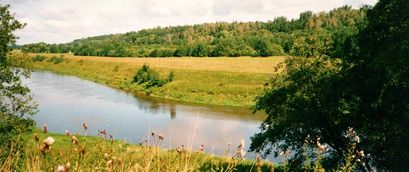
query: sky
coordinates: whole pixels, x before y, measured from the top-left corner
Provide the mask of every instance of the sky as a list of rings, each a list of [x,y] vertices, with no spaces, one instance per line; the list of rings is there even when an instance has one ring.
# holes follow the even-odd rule
[[[0,0],[0,4],[10,4],[12,12],[18,20],[27,24],[25,28],[14,33],[18,36],[17,45],[39,42],[54,43],[62,43],[69,42],[76,39],[93,36],[116,33],[122,33],[160,26],[169,26],[206,23],[224,21],[228,22],[237,21],[265,21],[272,20],[277,17],[284,16],[290,19],[298,17],[300,13],[309,10],[315,12],[328,11],[339,6],[348,5],[358,8],[365,4],[370,5],[374,5],[378,0]]]

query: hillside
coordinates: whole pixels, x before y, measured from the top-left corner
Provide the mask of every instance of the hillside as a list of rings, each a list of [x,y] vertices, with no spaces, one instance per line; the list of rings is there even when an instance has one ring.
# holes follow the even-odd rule
[[[317,54],[324,54],[328,56],[340,57],[345,54],[344,44],[348,38],[356,33],[360,23],[365,20],[365,13],[367,6],[360,9],[353,9],[347,5],[327,12],[315,13],[309,11],[301,13],[299,18],[290,20],[284,17],[278,17],[271,21],[265,22],[236,22],[230,23],[222,22],[193,25],[164,27],[160,27],[121,34],[115,34],[84,38],[75,40],[71,42],[63,44],[53,44],[39,43],[23,45],[17,47],[26,52],[37,53],[66,53],[71,52],[75,55],[92,56],[141,57],[168,57],[173,56],[177,57],[188,56],[200,57],[209,56],[215,57],[222,56],[228,56],[232,57],[241,56],[278,56],[283,55],[308,56],[313,56]]]

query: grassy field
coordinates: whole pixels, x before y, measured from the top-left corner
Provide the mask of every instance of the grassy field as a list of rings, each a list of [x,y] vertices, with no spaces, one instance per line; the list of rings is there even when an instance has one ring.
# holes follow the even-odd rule
[[[30,66],[35,69],[51,71],[62,74],[73,75],[86,79],[141,95],[146,95],[180,101],[213,105],[220,105],[249,107],[253,104],[254,100],[262,91],[264,82],[274,71],[274,67],[279,63],[283,61],[285,57],[256,58],[250,57],[228,58],[192,58],[188,57],[176,58],[119,58],[103,57],[81,56],[75,56],[68,54],[39,54],[46,57],[46,59],[33,59],[38,54],[29,54],[27,61],[32,62]],[[147,64],[159,73],[162,77],[166,77],[172,70],[175,74],[175,80],[162,87],[147,89],[140,85],[131,82],[136,72],[143,64]],[[58,57],[63,56],[62,61],[54,62],[49,59],[54,56]]]
[[[97,137],[76,135],[65,135],[48,133],[47,134],[35,129],[34,133],[25,135],[26,146],[19,150],[17,150],[15,155],[11,155],[7,157],[5,163],[0,165],[0,171],[14,171],[16,167],[20,171],[58,171],[58,168],[68,171],[247,171],[282,171],[282,167],[260,159],[254,160],[242,160],[233,156],[215,156],[202,151],[198,148],[188,148],[172,150],[162,149],[159,146],[161,141],[158,136],[152,135],[150,141],[142,145],[133,145],[120,141],[110,139],[108,134],[101,134]],[[53,138],[50,141],[49,137]],[[20,159],[16,158],[23,157]]]

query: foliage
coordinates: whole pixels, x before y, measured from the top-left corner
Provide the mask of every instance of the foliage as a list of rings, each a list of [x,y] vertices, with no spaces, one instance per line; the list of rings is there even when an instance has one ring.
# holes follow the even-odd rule
[[[53,56],[46,61],[52,63],[56,64],[60,63],[64,61],[64,56],[61,55],[60,57],[54,56]]]
[[[319,57],[312,58],[292,57],[285,60],[285,69],[278,68],[286,71],[283,73],[275,74],[268,82],[264,93],[257,98],[255,110],[263,110],[269,115],[261,127],[262,132],[255,135],[252,139],[251,150],[260,151],[264,149],[264,154],[276,153],[289,149],[293,151],[294,155],[290,162],[290,166],[299,166],[293,168],[300,168],[304,157],[302,156],[303,152],[304,141],[309,135],[313,141],[319,137],[323,143],[330,145],[333,149],[329,150],[328,157],[332,157],[340,153],[338,149],[347,139],[344,137],[346,129],[345,124],[340,122],[349,121],[349,107],[345,105],[344,99],[338,95],[336,87],[341,85],[332,84],[339,79],[340,67],[342,63],[338,60]],[[277,150],[272,149],[277,146]]]
[[[40,55],[35,55],[37,56],[32,57],[32,61],[35,62],[40,62],[46,59],[48,57]]]
[[[302,168],[301,164],[307,160],[301,155],[305,152],[303,148],[306,138],[312,139],[313,143],[319,141],[328,147],[322,160],[323,167],[327,169],[335,169],[339,166],[344,170],[350,170],[354,166],[362,171],[370,171],[374,169],[398,171],[409,168],[407,163],[409,148],[408,130],[409,115],[409,86],[408,79],[409,29],[408,3],[402,0],[380,0],[373,9],[368,9],[368,18],[357,35],[351,34],[343,38],[344,45],[337,47],[341,59],[329,58],[325,50],[300,46],[294,47],[293,54],[313,57],[308,59],[295,57],[285,60],[284,73],[275,75],[268,83],[264,93],[257,98],[255,110],[263,110],[269,115],[261,127],[261,132],[253,136],[251,150],[262,151],[267,154],[277,151],[292,150],[290,165],[293,169]],[[314,45],[324,43],[319,36],[311,35],[312,37],[302,38],[297,41],[307,41]]]
[[[300,14],[300,18],[289,20],[284,17],[278,17],[271,21],[265,22],[236,22],[228,23],[224,22],[208,23],[197,25],[178,26],[168,27],[159,27],[121,34],[115,34],[92,37],[75,40],[69,43],[61,44],[49,44],[43,43],[29,44],[18,47],[26,52],[41,53],[66,53],[70,52],[76,55],[91,56],[112,56],[125,57],[129,56],[150,57],[168,57],[173,56],[177,57],[188,56],[198,57],[215,56],[228,56],[232,57],[243,56],[266,56],[290,54],[308,56],[316,51],[323,52],[331,56],[339,56],[342,52],[342,46],[348,37],[358,32],[357,28],[362,22],[365,15],[365,9],[353,9],[347,6],[343,6],[332,10],[328,12],[314,13],[308,11]],[[310,47],[314,48],[313,52],[308,52]],[[290,51],[294,46],[294,52]]]
[[[14,145],[13,141],[19,141],[18,135],[25,132],[33,124],[32,120],[22,118],[26,115],[32,115],[35,111],[35,105],[32,100],[32,97],[29,93],[29,89],[25,86],[23,84],[20,78],[29,76],[29,71],[22,69],[22,63],[21,59],[10,57],[8,55],[10,48],[15,42],[16,36],[11,32],[23,28],[25,25],[16,20],[9,10],[10,6],[8,5],[0,5],[0,164],[4,163],[6,157],[10,155],[18,159],[21,155],[14,153],[23,145],[20,143],[15,144],[16,149],[10,149]],[[13,166],[13,170],[17,169]]]
[[[167,79],[162,79],[158,73],[150,68],[147,64],[144,64],[137,72],[134,78],[133,82],[135,82],[139,84],[144,84],[144,87],[147,89],[153,87],[161,87],[167,83],[173,81],[174,77],[174,72],[169,73]]]
[[[380,169],[398,171],[405,169],[409,169],[409,164],[405,162],[409,159],[409,70],[409,16],[407,12],[409,9],[409,4],[403,0],[380,0],[373,9],[368,11],[368,21],[366,26],[359,34],[357,39],[358,51],[346,60],[354,65],[348,73],[348,81],[350,90],[347,93],[357,97],[357,102],[352,112],[354,116],[360,117],[360,122],[356,124],[356,128],[360,130],[365,135],[365,140],[362,144],[363,149],[372,155],[372,159],[375,165]]]

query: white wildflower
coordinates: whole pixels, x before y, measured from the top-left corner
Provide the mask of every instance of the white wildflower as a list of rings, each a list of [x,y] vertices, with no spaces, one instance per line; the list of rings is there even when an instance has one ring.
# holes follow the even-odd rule
[[[53,144],[55,141],[55,139],[51,137],[46,138],[44,141],[43,139],[43,143],[49,146]]]
[[[57,172],[64,172],[65,171],[65,167],[63,165],[59,165],[57,169]]]

